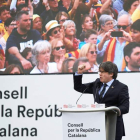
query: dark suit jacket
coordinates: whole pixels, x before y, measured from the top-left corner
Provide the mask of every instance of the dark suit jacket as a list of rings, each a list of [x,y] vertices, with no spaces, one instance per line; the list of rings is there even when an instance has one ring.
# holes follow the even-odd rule
[[[114,80],[114,81],[106,93],[102,100],[99,100],[99,94],[98,92],[100,88],[102,85],[99,78],[97,79],[93,82],[85,84],[82,84],[82,75],[75,76],[74,74],[74,89],[79,92],[83,93],[84,91],[84,95],[86,93],[93,94],[95,101],[95,102],[100,103],[104,103],[106,107],[113,106],[115,106],[119,108],[121,112],[121,116],[119,116],[117,117],[116,132],[116,136],[125,136],[125,133],[123,120],[122,115],[128,113],[129,111],[129,100],[128,87],[124,84],[118,81],[119,80]]]

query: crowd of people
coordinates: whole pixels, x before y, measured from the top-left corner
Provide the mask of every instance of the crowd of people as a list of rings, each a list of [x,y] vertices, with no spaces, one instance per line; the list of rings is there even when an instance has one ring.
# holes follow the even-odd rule
[[[140,0],[1,0],[0,3],[0,74],[30,74],[53,73],[70,73],[75,72],[80,64],[85,64],[87,72],[98,72],[100,63],[108,61],[114,62],[117,66],[119,71],[140,71]]]

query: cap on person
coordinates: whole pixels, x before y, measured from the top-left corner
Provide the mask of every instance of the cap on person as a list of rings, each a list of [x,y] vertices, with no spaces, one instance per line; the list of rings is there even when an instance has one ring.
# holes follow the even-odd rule
[[[41,17],[39,15],[35,14],[33,16],[33,22],[37,17]]]

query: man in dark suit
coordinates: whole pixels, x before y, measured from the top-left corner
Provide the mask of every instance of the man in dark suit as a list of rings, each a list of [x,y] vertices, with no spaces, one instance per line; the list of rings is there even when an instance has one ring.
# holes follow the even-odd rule
[[[99,69],[99,77],[101,78],[98,78],[93,82],[85,84],[82,84],[82,74],[86,68],[85,65],[79,65],[78,70],[74,75],[74,89],[79,92],[93,94],[96,103],[104,103],[106,107],[113,106],[115,106],[119,108],[121,112],[121,115],[117,117],[116,132],[116,140],[121,140],[123,135],[124,137],[125,135],[125,133],[123,120],[122,115],[128,113],[129,111],[129,98],[128,89],[127,85],[124,84],[116,80],[118,72],[118,68],[117,68],[116,64],[113,63],[108,61],[109,62],[104,62],[100,64]]]

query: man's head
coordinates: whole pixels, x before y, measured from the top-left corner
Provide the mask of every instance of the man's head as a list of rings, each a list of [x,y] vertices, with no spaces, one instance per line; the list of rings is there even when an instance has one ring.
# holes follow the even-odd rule
[[[86,31],[85,36],[85,41],[86,43],[90,43],[97,44],[97,34],[96,30],[92,29],[90,29]]]
[[[140,19],[137,20],[132,24],[131,29],[131,35],[133,42],[135,42],[140,43]]]
[[[11,18],[8,18],[5,22],[4,24],[5,26],[6,31],[10,34],[11,34],[12,30],[17,27],[15,19]]]
[[[31,26],[30,16],[29,16],[28,12],[24,11],[19,11],[21,12],[17,13],[16,17],[17,27],[19,29],[23,32],[26,32],[30,30]]]
[[[2,20],[4,22],[9,18],[11,17],[10,12],[8,7],[4,6],[0,7],[0,20]]]
[[[87,58],[85,57],[80,57],[82,58],[78,58],[75,62],[73,66],[73,72],[77,72],[78,70],[78,66],[84,64],[85,66],[85,72],[91,72],[91,67],[89,62]]]
[[[129,44],[125,46],[124,51],[124,56],[126,63],[126,64],[131,71],[134,71],[134,69],[137,70],[135,69],[139,70],[140,66],[140,44],[135,42],[133,42],[129,43]]]
[[[123,30],[129,33],[130,29],[130,26],[132,23],[131,19],[129,15],[123,14],[125,15],[123,15],[118,18],[118,22],[117,26],[119,30]]]
[[[100,64],[99,68],[99,72],[100,80],[102,83],[106,83],[112,80],[112,79],[116,79],[117,77],[118,72],[118,68],[117,68],[116,64],[113,63],[109,61],[105,62],[104,62]]]
[[[53,8],[51,9],[56,8],[58,7],[58,0],[48,0],[48,1],[50,8]]]

